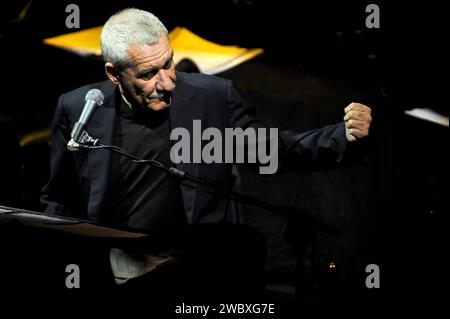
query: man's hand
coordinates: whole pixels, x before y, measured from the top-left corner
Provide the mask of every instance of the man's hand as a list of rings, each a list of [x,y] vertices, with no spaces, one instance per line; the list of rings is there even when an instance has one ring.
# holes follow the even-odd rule
[[[364,137],[369,134],[369,128],[372,120],[371,113],[371,109],[363,104],[351,102],[344,110],[345,114],[344,119],[346,131],[346,137],[349,142],[351,142]]]

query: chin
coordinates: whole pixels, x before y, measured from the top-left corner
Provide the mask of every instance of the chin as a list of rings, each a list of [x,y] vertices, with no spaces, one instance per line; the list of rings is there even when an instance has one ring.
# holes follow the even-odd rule
[[[170,107],[170,105],[162,101],[158,103],[152,103],[147,105],[147,108],[154,111],[160,111],[165,109],[169,107]]]
[[[160,99],[156,100],[156,99],[151,101],[147,104],[147,108],[152,110],[155,111],[160,111],[166,109],[170,107],[172,103],[172,98],[171,96],[167,96],[163,99]]]

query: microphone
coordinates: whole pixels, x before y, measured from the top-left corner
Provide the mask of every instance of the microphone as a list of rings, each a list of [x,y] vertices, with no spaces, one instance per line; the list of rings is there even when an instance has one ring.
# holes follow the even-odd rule
[[[96,107],[103,104],[104,96],[100,90],[96,89],[92,89],[87,92],[85,99],[85,104],[79,119],[75,124],[72,130],[71,135],[71,139],[67,146],[71,150],[78,150],[80,141],[85,131],[86,126],[95,111]]]

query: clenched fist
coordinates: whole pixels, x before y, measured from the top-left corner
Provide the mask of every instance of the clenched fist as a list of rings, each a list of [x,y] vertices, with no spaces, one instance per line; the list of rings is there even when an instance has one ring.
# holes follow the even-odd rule
[[[365,105],[358,103],[351,102],[344,110],[345,114],[344,119],[346,131],[346,137],[349,142],[351,142],[364,137],[369,134],[369,128],[372,120],[371,113],[371,109]]]

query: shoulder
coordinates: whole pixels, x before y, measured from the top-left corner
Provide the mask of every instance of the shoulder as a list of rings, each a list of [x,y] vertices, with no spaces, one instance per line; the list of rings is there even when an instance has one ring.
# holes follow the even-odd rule
[[[93,83],[86,85],[65,93],[61,95],[60,99],[59,104],[64,105],[64,109],[80,109],[84,107],[86,93],[90,90],[95,88],[100,90],[104,95],[105,101],[113,96],[115,90],[115,86],[110,80],[106,80],[101,82]]]
[[[223,90],[227,90],[231,84],[230,80],[211,75],[204,74],[200,73],[191,73],[177,72],[177,85],[186,85],[190,86],[194,88],[198,91],[203,91],[207,92],[208,91],[215,92]]]

